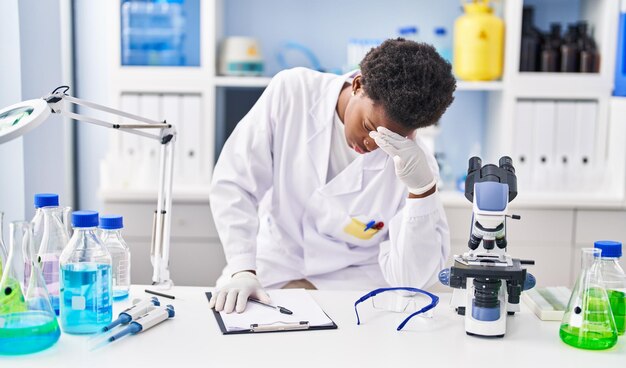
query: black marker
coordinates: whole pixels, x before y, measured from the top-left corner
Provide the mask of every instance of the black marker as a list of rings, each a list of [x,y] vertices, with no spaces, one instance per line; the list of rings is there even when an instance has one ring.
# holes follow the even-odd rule
[[[249,298],[248,300],[255,303],[271,308],[278,310],[279,312],[284,314],[291,315],[293,314],[293,312],[283,307],[279,306],[274,306],[270,304],[265,303],[253,298]]]
[[[145,292],[151,294],[167,298],[171,299],[175,299],[175,296],[170,295],[161,293],[154,291],[146,289],[145,288]]]

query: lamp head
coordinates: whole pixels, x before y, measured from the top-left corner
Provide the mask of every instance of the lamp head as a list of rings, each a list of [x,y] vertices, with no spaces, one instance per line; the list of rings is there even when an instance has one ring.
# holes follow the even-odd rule
[[[51,110],[46,100],[40,98],[24,101],[7,107],[0,110],[0,144],[4,143],[21,136],[34,129],[44,122],[50,114]]]

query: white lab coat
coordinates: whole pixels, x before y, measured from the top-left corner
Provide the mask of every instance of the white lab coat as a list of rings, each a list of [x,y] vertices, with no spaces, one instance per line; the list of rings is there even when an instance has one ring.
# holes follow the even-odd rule
[[[434,283],[449,254],[449,232],[439,193],[420,199],[408,199],[406,186],[395,176],[393,160],[381,149],[359,156],[343,171],[326,184],[334,112],[341,88],[350,75],[339,76],[321,73],[303,68],[296,68],[277,73],[256,104],[237,126],[225,144],[214,171],[210,195],[211,208],[228,263],[221,281],[236,271],[255,269],[262,285],[279,287],[290,280],[307,279],[319,288],[348,289],[366,289],[390,285],[400,286],[426,287]],[[385,227],[368,240],[362,240],[343,231],[353,217],[365,222],[372,220],[384,222]],[[438,175],[437,163],[432,155],[428,155],[430,168]],[[417,137],[416,142],[425,148]]]

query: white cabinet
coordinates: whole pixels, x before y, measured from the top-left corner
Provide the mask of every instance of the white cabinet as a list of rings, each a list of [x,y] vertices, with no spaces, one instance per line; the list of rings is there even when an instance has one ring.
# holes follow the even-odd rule
[[[195,286],[213,286],[225,265],[224,253],[213,221],[208,201],[194,201],[174,200],[172,208],[172,216],[170,254],[170,270],[172,279],[176,285]],[[150,250],[152,226],[152,215],[156,199],[148,198],[142,199],[111,201],[105,201],[103,213],[124,214],[125,227],[123,231],[123,235],[131,250],[131,274],[132,282],[136,284],[150,284],[153,270],[150,260]]]
[[[573,251],[574,211],[569,210],[516,209],[511,212],[522,216],[520,221],[508,219],[507,224],[508,253],[515,258],[535,261],[535,265],[523,266],[536,277],[538,286],[570,285],[570,271]],[[467,244],[469,236],[472,215],[470,206],[462,208],[449,206],[445,208],[450,229],[451,245],[451,254],[462,254],[468,250]],[[448,265],[452,265],[453,261],[450,257]]]

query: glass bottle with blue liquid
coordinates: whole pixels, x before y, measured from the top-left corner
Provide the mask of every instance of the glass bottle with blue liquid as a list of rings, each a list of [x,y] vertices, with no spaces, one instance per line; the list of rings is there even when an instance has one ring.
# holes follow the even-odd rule
[[[131,257],[129,248],[121,235],[121,230],[123,227],[123,217],[119,215],[104,215],[100,217],[100,230],[99,234],[102,241],[105,245],[111,256],[112,260],[112,291],[114,300],[121,300],[127,298],[129,294],[130,282],[130,273]]]
[[[74,232],[60,259],[61,276],[60,281],[60,295],[61,299],[60,318],[63,331],[72,334],[85,334],[98,332],[112,321],[112,260],[110,254],[96,233],[99,221],[97,211],[77,211],[72,213],[72,224]]]

